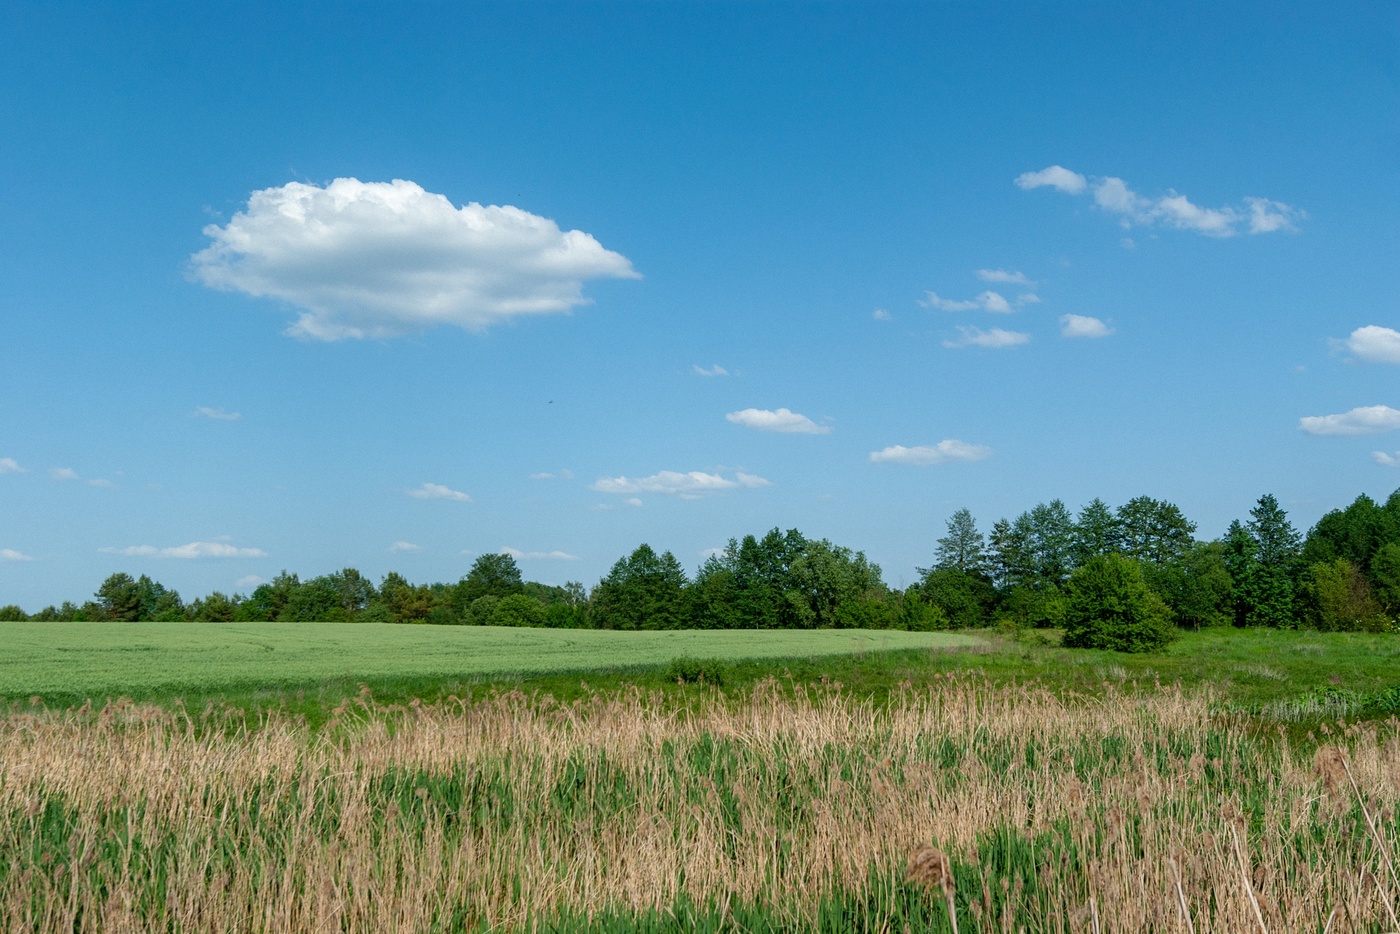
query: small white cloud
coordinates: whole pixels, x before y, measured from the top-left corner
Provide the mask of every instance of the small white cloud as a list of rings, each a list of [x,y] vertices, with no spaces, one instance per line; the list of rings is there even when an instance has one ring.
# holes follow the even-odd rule
[[[1322,416],[1311,416],[1300,418],[1299,429],[1315,435],[1328,436],[1354,436],[1383,433],[1400,428],[1400,411],[1384,405],[1353,408],[1349,412]]]
[[[17,550],[6,548],[0,548],[0,561],[25,562],[34,560],[32,557]]]
[[[26,468],[21,467],[14,458],[4,457],[0,459],[0,474],[19,473],[27,472]]]
[[[757,476],[741,473],[733,480],[720,474],[699,471],[679,472],[663,470],[651,476],[639,478],[618,477],[614,478],[600,478],[589,487],[596,492],[616,494],[656,493],[678,496],[682,498],[696,498],[703,495],[742,488],[756,488],[769,485],[769,481]]]
[[[639,278],[626,257],[606,249],[591,235],[578,230],[562,231],[555,221],[511,206],[456,205],[410,181],[370,182],[340,177],[323,187],[296,182],[252,192],[246,208],[222,226],[211,224],[202,231],[213,243],[191,257],[190,276],[210,288],[283,301],[304,311],[287,333],[310,339],[378,338],[422,331],[445,323],[476,332],[523,316],[564,313],[588,301],[581,295],[584,281],[600,278]]]
[[[1355,355],[1358,359],[1366,362],[1400,364],[1400,333],[1393,329],[1374,325],[1370,325],[1355,329],[1346,340],[1337,342]]]
[[[1023,332],[1010,331],[999,328],[992,328],[985,331],[979,328],[967,326],[958,326],[959,336],[955,339],[943,340],[943,346],[956,349],[971,346],[993,349],[1001,349],[1023,345],[1030,342],[1030,335]]]
[[[706,560],[712,557],[723,557],[728,553],[727,548],[721,547],[714,547],[701,550],[698,555],[702,560]]]
[[[990,456],[992,452],[989,447],[971,444],[955,439],[945,439],[932,446],[906,447],[898,444],[869,454],[870,462],[876,464],[892,463],[919,466],[927,466],[947,463],[979,461]]]
[[[1084,176],[1058,165],[1053,165],[1039,171],[1023,173],[1013,181],[1017,186],[1024,190],[1048,186],[1069,194],[1080,194],[1086,189],[1087,181]]]
[[[696,375],[706,377],[729,376],[730,372],[718,364],[714,364],[711,368],[704,368],[696,364],[692,364],[692,372]]]
[[[241,590],[251,590],[267,582],[258,575],[247,575],[235,581],[234,586]]]
[[[926,298],[918,302],[921,306],[945,311],[954,312],[978,309],[991,313],[1004,314],[1012,313],[1016,307],[1028,303],[1037,303],[1041,300],[1033,292],[1020,296],[1014,305],[998,292],[987,290],[968,300],[955,300],[943,298],[931,291],[926,292]]]
[[[87,481],[88,485],[99,488],[112,488],[114,485],[112,481],[104,478],[95,478]]]
[[[735,478],[740,485],[746,488],[754,489],[772,486],[771,481],[759,476],[740,471],[736,473]]]
[[[1306,213],[1283,203],[1264,198],[1248,197],[1244,199],[1249,208],[1249,230],[1251,234],[1267,233],[1282,230],[1297,231],[1296,221],[1306,217]]]
[[[99,553],[118,555],[129,557],[150,557],[184,559],[209,558],[246,558],[267,557],[267,553],[257,548],[240,548],[221,541],[196,541],[184,545],[164,548],[158,548],[148,545],[129,546],[122,548],[105,547],[99,549]]]
[[[886,321],[893,320],[893,316],[888,310],[881,308],[877,308],[872,313],[872,319],[879,321]]]
[[[232,421],[241,419],[241,413],[235,412],[228,412],[222,409],[202,406],[196,408],[194,416],[215,420],[228,421]]]
[[[781,433],[826,434],[831,432],[831,427],[819,425],[806,416],[793,412],[786,408],[771,410],[750,408],[729,413],[724,417],[731,423],[759,430]]]
[[[624,500],[624,504],[634,507],[643,507],[644,503],[640,498],[634,497],[630,497]]]
[[[418,488],[407,490],[406,494],[412,498],[427,500],[445,500],[461,502],[471,502],[471,497],[466,493],[452,489],[444,485],[425,482]]]
[[[1106,337],[1114,333],[1114,329],[1098,318],[1071,314],[1066,314],[1059,317],[1062,336],[1069,338],[1101,338]]]
[[[943,298],[933,291],[927,291],[925,299],[919,301],[920,306],[953,312],[977,309],[979,305],[976,300],[953,300]]]
[[[74,469],[63,467],[54,467],[49,470],[49,474],[53,480],[66,481],[76,480],[80,477]]]
[[[999,293],[992,291],[985,291],[978,295],[976,300],[982,309],[988,312],[1005,314],[1013,311],[1011,304]]]
[[[1034,292],[1029,292],[1018,295],[1016,302],[1017,306],[1029,304],[1039,304],[1041,301],[1040,297]]]
[[[524,551],[510,547],[503,547],[500,552],[517,560],[550,560],[573,561],[579,560],[578,556],[560,550],[544,551]]]
[[[388,551],[392,554],[415,554],[420,553],[424,550],[421,546],[405,541],[400,540],[392,543],[389,547]]]
[[[572,480],[575,476],[570,470],[565,469],[555,472],[540,472],[529,475],[531,480]]]
[[[1395,466],[1400,463],[1400,450],[1393,455],[1389,453],[1381,451],[1374,451],[1372,454],[1373,459],[1379,464],[1386,466]]]
[[[1114,177],[1106,177],[1098,180],[1093,187],[1094,202],[1100,207],[1114,213],[1129,214],[1147,209],[1148,203],[1129,188],[1124,180]]]
[[[986,282],[1025,285],[1034,285],[1022,272],[1016,270],[994,269],[979,269],[975,272],[979,279]]]

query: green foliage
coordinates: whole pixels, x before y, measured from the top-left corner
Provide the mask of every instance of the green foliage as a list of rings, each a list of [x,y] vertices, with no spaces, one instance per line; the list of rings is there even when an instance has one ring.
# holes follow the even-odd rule
[[[490,625],[517,627],[541,627],[545,625],[546,615],[544,606],[536,599],[523,593],[507,595],[498,600],[490,618]]]
[[[1175,504],[1140,495],[1118,509],[1116,519],[1118,537],[1117,550],[1142,562],[1162,566],[1179,561],[1194,543],[1195,524],[1187,520]]]
[[[127,573],[114,573],[105,580],[95,594],[100,610],[100,618],[114,621],[127,622],[140,620],[141,598],[136,581]]]
[[[923,577],[916,590],[928,604],[938,609],[954,628],[977,628],[987,624],[996,601],[996,593],[990,579],[981,573],[964,571],[953,567],[923,569]]]
[[[1123,652],[1155,651],[1167,645],[1175,636],[1167,606],[1147,585],[1139,562],[1121,555],[1111,554],[1093,558],[1075,571],[1066,587],[1065,633],[1063,644],[1068,647],[1108,649]]]
[[[0,621],[8,622],[13,621],[24,621],[29,618],[23,609],[16,605],[11,604],[9,605],[0,606]]]
[[[1359,568],[1346,558],[1339,557],[1331,561],[1315,563],[1309,568],[1302,585],[1302,601],[1306,609],[1306,619],[1313,628],[1328,631],[1341,630],[1386,631],[1390,624],[1365,577]]]
[[[984,537],[978,530],[970,510],[962,508],[953,513],[947,522],[947,535],[937,540],[934,568],[940,569],[954,569],[967,574],[976,574],[982,571],[986,562]]]
[[[1232,620],[1233,607],[1232,602],[1234,584],[1225,559],[1225,546],[1220,542],[1196,543],[1177,560],[1166,565],[1144,567],[1144,575],[1152,589],[1161,596],[1171,610],[1177,625],[1196,629],[1204,627],[1229,624]]]
[[[657,555],[649,545],[642,544],[627,558],[619,560],[593,593],[592,619],[599,628],[627,630],[680,629],[687,621],[688,601],[685,591],[688,581],[678,561],[669,551]]]
[[[489,595],[498,598],[525,592],[520,570],[513,556],[503,553],[480,555],[474,562],[468,573],[458,584],[455,600],[459,607],[466,607],[480,597]]]
[[[724,685],[724,663],[714,659],[699,659],[686,656],[674,658],[664,672],[667,680],[684,684],[705,684],[718,687]]]

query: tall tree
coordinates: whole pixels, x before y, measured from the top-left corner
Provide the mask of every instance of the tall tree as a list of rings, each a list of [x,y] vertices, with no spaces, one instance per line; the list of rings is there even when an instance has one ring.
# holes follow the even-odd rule
[[[1195,523],[1188,521],[1175,504],[1140,495],[1118,509],[1116,518],[1119,535],[1119,549],[1124,553],[1139,560],[1161,566],[1179,560],[1194,543]]]
[[[1120,531],[1118,521],[1113,512],[1102,499],[1096,498],[1081,509],[1073,530],[1073,549],[1076,566],[1086,563],[1090,558],[1120,550]]]
[[[687,619],[687,578],[677,559],[668,550],[659,555],[647,544],[642,544],[627,557],[619,560],[595,589],[593,595],[593,619],[600,628],[635,630],[673,629],[682,627]]]
[[[952,568],[965,573],[982,572],[986,561],[985,550],[985,538],[977,528],[976,523],[969,509],[960,507],[946,522],[947,536],[937,539],[934,568]]]
[[[458,584],[456,600],[460,607],[465,607],[481,596],[493,596],[499,598],[524,592],[521,572],[513,556],[505,553],[482,554],[477,557],[468,573]]]
[[[1058,586],[1065,581],[1073,567],[1073,519],[1062,501],[1057,498],[1049,503],[1037,504],[1028,515],[1028,531],[1027,542],[1036,582]]]
[[[111,575],[102,583],[95,595],[101,618],[113,621],[135,621],[140,618],[141,604],[141,595],[136,582],[129,574],[119,572]]]

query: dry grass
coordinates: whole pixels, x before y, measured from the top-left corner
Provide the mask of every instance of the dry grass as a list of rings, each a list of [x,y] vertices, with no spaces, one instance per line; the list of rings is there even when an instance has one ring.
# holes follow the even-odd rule
[[[878,708],[833,686],[789,689],[769,682],[735,703],[717,695],[680,702],[629,691],[561,706],[548,697],[501,694],[483,702],[384,708],[365,696],[337,727],[318,733],[278,716],[252,727],[135,706],[0,718],[0,927],[12,931],[373,931],[525,926],[564,913],[665,909],[683,895],[697,902],[760,904],[798,925],[832,892],[865,892],[881,877],[916,892],[921,879],[939,904],[955,892],[961,930],[1248,931],[1388,930],[1394,902],[1400,748],[1391,726],[1351,727],[1315,756],[1210,717],[1210,698],[1168,689],[1147,695],[1068,698],[959,675]]]

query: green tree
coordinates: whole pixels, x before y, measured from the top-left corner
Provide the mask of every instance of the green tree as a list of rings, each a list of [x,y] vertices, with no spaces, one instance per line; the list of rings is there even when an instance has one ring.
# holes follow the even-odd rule
[[[1141,495],[1131,500],[1117,510],[1118,551],[1144,562],[1164,566],[1180,559],[1193,544],[1196,525],[1185,518],[1180,509],[1175,504]]]
[[[97,603],[97,618],[115,621],[135,621],[140,619],[141,605],[141,597],[136,581],[127,573],[113,573],[102,583],[95,595]]]
[[[490,624],[497,626],[526,627],[540,627],[545,625],[546,617],[545,608],[536,598],[523,594],[509,594],[499,599],[491,615]]]
[[[984,536],[978,529],[970,510],[961,507],[946,522],[947,535],[937,540],[934,568],[953,568],[969,574],[982,572],[986,561]]]
[[[1072,549],[1075,567],[1087,562],[1090,558],[1120,550],[1120,533],[1119,524],[1111,509],[1098,497],[1081,509],[1074,526]]]
[[[937,607],[952,628],[976,628],[986,624],[995,605],[997,596],[989,578],[982,574],[967,572],[954,567],[921,569],[923,577],[917,588],[910,588],[910,592],[917,592],[928,604]]]
[[[1393,620],[1400,614],[1400,543],[1387,543],[1378,549],[1372,560],[1372,573],[1375,595],[1384,613]]]
[[[1265,493],[1250,512],[1250,519],[1244,527],[1254,544],[1254,564],[1243,580],[1248,625],[1263,625],[1278,628],[1296,628],[1298,624],[1295,602],[1295,579],[1301,553],[1301,539],[1274,496]]]
[[[25,621],[29,618],[23,609],[16,605],[10,604],[8,605],[0,606],[0,621]]]
[[[848,609],[843,616],[841,606],[867,600],[882,600],[886,589],[883,583],[879,566],[869,562],[863,553],[824,540],[808,540],[802,553],[792,562],[788,587],[783,596],[801,628],[823,628],[837,626],[855,619],[854,610]]]
[[[487,595],[499,598],[525,592],[521,573],[514,557],[508,553],[482,554],[477,557],[468,573],[457,585],[456,600],[459,606],[467,606],[479,597]]]
[[[648,544],[642,544],[627,557],[619,560],[593,591],[591,616],[598,628],[632,630],[680,629],[687,621],[687,578],[677,559],[668,551],[658,555]]]
[[[1119,553],[1093,557],[1072,574],[1066,587],[1065,632],[1063,644],[1069,647],[1105,649],[1127,652],[1153,651],[1167,645],[1175,636],[1168,607],[1148,586],[1139,563]]]
[[[1389,623],[1366,578],[1357,566],[1347,559],[1338,557],[1332,561],[1314,563],[1308,570],[1301,589],[1302,601],[1306,608],[1308,621],[1316,628],[1327,631],[1384,631],[1389,627]]]
[[[1004,591],[1030,582],[1034,576],[1034,568],[1030,537],[1031,533],[1029,514],[1022,514],[1013,523],[1002,517],[994,523],[989,538],[989,562],[992,578],[996,587]]]
[[[205,598],[197,599],[189,606],[188,611],[191,619],[202,622],[229,622],[235,620],[236,610],[236,604],[234,600],[219,591],[214,591]]]
[[[1153,590],[1161,596],[1171,610],[1178,625],[1195,629],[1232,623],[1234,618],[1233,596],[1234,585],[1225,556],[1225,547],[1221,542],[1199,543],[1193,545],[1180,559],[1164,566],[1144,566],[1144,574]]]
[[[1057,499],[1047,503],[1038,504],[1027,514],[1029,532],[1027,539],[1035,579],[1039,583],[1046,583],[1061,586],[1073,568],[1074,521],[1062,501]]]
[[[236,611],[236,619],[240,621],[269,621],[282,619],[293,594],[301,585],[298,576],[283,570],[271,581],[258,585],[249,596],[240,603]]]

